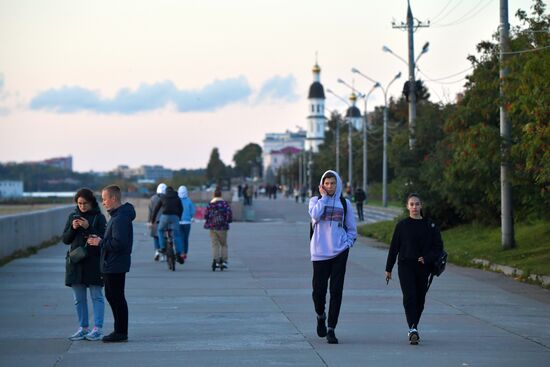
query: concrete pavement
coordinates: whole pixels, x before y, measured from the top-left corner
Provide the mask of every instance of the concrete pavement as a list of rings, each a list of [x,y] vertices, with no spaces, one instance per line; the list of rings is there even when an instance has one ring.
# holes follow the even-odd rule
[[[550,292],[539,287],[519,283],[498,274],[450,266],[440,279],[434,279],[420,327],[422,341],[418,347],[407,344],[406,326],[398,280],[392,280],[387,287],[384,280],[385,248],[375,241],[364,239],[358,241],[350,254],[340,320],[336,330],[340,345],[329,345],[315,334],[315,318],[311,298],[311,263],[309,259],[307,214],[304,206],[282,198],[275,201],[259,200],[255,202],[257,223],[233,223],[229,235],[230,258],[228,271],[222,273],[210,271],[210,245],[207,231],[198,223],[192,226],[189,262],[172,273],[165,264],[152,262],[152,245],[144,224],[136,223],[132,269],[127,278],[127,296],[130,312],[129,342],[120,344],[66,340],[77,328],[71,290],[63,285],[65,245],[56,245],[28,258],[15,260],[0,269],[0,366],[270,366],[530,366],[550,366]],[[112,331],[111,310],[106,303],[105,332]]]

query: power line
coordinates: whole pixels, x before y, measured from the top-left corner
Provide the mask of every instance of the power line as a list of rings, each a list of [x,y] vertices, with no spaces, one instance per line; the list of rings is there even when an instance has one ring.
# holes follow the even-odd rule
[[[448,16],[461,4],[459,0],[457,3],[457,4],[446,13],[443,16],[442,14],[442,18],[439,19],[440,21],[444,19]]]
[[[482,4],[484,0],[480,0],[474,7],[464,14],[458,18],[448,23],[442,24],[438,23],[435,27],[446,27],[460,24],[468,21],[474,18],[478,15],[488,6],[493,2],[493,0],[489,0],[478,10],[477,8]],[[472,15],[471,14],[475,12],[477,13]]]
[[[454,0],[449,0],[443,8],[432,18],[432,22],[435,22],[437,19],[446,9]]]
[[[538,48],[532,49],[528,49],[517,51],[503,52],[503,54],[507,55],[520,54],[524,53],[540,51],[546,49],[550,48],[550,44],[549,46],[546,46]]]
[[[475,67],[473,66],[468,67],[468,68],[461,71],[444,77],[436,78],[431,78],[427,75],[419,68],[417,66],[417,70],[425,76],[427,80],[434,82],[437,82],[442,80],[449,79],[473,69]]]

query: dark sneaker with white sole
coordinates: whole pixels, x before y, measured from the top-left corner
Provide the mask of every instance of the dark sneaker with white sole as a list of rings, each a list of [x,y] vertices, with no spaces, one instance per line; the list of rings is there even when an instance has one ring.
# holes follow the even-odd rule
[[[419,334],[416,328],[411,328],[408,333],[408,335],[409,341],[411,345],[417,345],[419,341]]]
[[[321,317],[317,316],[317,335],[320,337],[326,337],[327,335],[326,318],[326,314],[323,314]]]
[[[108,343],[127,342],[128,340],[128,338],[126,334],[123,334],[114,332],[110,334],[103,337],[102,340],[104,343]]]
[[[329,328],[327,334],[326,339],[327,337],[327,342],[330,344],[338,344],[338,340],[335,335],[334,329]]]

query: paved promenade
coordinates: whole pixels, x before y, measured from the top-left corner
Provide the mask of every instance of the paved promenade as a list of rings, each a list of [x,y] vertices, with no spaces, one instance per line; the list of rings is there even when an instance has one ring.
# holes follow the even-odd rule
[[[212,272],[208,233],[197,223],[192,226],[189,262],[170,273],[165,264],[152,262],[152,245],[144,223],[136,223],[132,268],[127,278],[127,296],[130,313],[129,342],[120,344],[66,340],[77,328],[71,290],[64,286],[64,257],[66,246],[59,244],[30,257],[13,261],[0,269],[0,367],[80,366],[332,366],[550,366],[550,292],[537,287],[519,283],[498,274],[449,266],[441,279],[435,279],[429,294],[420,329],[422,338],[419,347],[407,344],[405,320],[398,281],[393,279],[387,287],[383,276],[386,251],[378,242],[360,239],[350,253],[341,316],[336,330],[340,345],[330,345],[315,335],[315,318],[311,298],[311,264],[309,258],[307,217],[304,204],[279,199],[275,201],[261,200],[254,202],[258,223],[233,223],[229,235],[230,256],[228,272]],[[112,331],[111,309],[106,305],[105,332]]]

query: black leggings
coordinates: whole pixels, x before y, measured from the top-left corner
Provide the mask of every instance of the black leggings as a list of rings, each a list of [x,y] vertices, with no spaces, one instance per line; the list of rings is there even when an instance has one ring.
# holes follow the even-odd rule
[[[398,269],[399,279],[403,296],[403,303],[409,328],[417,327],[421,317],[424,307],[427,289],[428,275],[425,265],[422,264],[415,260],[408,261],[401,261],[398,265]]]
[[[128,335],[128,308],[124,293],[125,285],[125,279],[126,273],[113,273],[109,274],[102,274],[105,282],[105,296],[112,310],[114,321],[114,333]]]
[[[312,283],[313,289],[312,296],[316,313],[319,315],[323,315],[325,311],[326,297],[329,277],[330,279],[330,301],[328,317],[328,327],[333,328],[337,325],[342,299],[343,288],[349,249],[347,249],[335,257],[329,260],[319,261],[313,261],[313,278]]]

